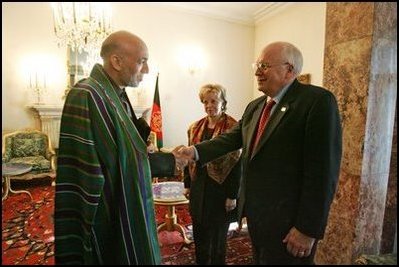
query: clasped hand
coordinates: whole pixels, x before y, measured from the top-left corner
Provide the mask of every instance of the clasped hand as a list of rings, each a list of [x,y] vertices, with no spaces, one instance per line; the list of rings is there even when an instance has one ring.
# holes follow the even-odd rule
[[[187,147],[183,145],[182,145],[175,147],[172,151],[173,156],[174,154],[176,165],[176,169],[177,173],[181,172],[188,163],[188,162],[193,160],[194,158],[194,148],[190,146],[191,147]]]

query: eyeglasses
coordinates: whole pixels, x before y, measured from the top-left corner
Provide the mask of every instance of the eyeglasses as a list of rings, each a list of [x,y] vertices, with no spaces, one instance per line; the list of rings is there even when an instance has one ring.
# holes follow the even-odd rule
[[[254,62],[256,63],[252,63],[252,67],[255,71],[259,70],[264,71],[268,69],[276,66],[287,65],[291,65],[291,64],[287,62],[278,64],[271,64],[259,62]]]

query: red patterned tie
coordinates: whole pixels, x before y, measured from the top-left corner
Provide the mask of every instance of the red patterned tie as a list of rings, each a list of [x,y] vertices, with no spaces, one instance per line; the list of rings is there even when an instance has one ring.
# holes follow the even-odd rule
[[[272,100],[269,100],[263,110],[259,123],[258,128],[255,139],[252,149],[252,153],[254,152],[257,145],[268,121],[270,114],[272,108],[276,102],[275,101],[271,99]]]

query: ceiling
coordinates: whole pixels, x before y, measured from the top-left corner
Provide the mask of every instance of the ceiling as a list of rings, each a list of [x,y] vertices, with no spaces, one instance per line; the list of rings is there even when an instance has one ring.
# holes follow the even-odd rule
[[[194,14],[201,15],[223,20],[252,26],[265,19],[281,11],[294,2],[160,2],[156,5],[162,5],[168,8],[172,8]]]

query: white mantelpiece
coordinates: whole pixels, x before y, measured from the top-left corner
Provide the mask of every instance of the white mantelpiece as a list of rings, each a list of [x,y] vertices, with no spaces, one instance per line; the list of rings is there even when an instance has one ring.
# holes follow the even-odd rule
[[[58,149],[59,145],[60,124],[61,120],[63,106],[59,105],[47,105],[43,104],[41,105],[36,104],[27,107],[35,111],[36,117],[40,122],[41,131],[45,133],[49,136],[52,143],[53,148]],[[150,107],[133,107],[137,117],[141,117],[144,111]],[[152,114],[147,114],[148,117]]]
[[[60,128],[60,124],[63,106],[59,105],[40,105],[36,104],[31,106],[27,107],[31,109],[36,113],[36,117],[40,119],[41,125],[41,131],[45,133],[49,136],[52,143],[53,148],[58,149],[59,141]]]

